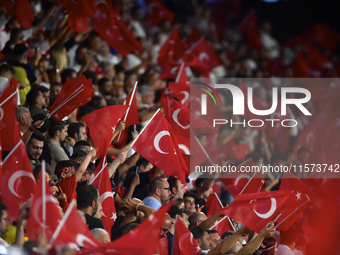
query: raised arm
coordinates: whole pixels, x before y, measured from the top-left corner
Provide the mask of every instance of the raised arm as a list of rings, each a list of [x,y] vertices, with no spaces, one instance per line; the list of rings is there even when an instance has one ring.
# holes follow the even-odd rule
[[[91,161],[92,158],[96,156],[96,152],[95,149],[92,149],[87,155],[84,160],[80,165],[76,172],[75,173],[76,180],[79,181],[86,170],[88,166]]]

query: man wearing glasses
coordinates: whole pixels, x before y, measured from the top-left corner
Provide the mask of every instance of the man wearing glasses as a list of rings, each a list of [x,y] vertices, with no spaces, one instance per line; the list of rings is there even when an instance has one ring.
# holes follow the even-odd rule
[[[7,232],[7,228],[9,224],[9,220],[8,215],[6,209],[7,211],[7,206],[3,203],[0,202],[0,215],[1,219],[0,226],[0,236],[1,236]],[[10,245],[6,242],[6,241],[1,238],[0,239],[0,245],[2,245],[6,247]]]
[[[170,186],[168,182],[160,177],[158,177],[153,179],[150,183],[148,196],[143,200],[144,205],[148,206],[156,210],[157,210],[163,205],[169,202],[170,194]]]

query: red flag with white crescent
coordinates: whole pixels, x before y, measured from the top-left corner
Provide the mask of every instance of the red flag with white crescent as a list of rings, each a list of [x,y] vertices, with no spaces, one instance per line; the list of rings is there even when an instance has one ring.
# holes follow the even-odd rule
[[[147,4],[146,8],[147,8],[146,20],[153,26],[159,26],[159,25],[162,20],[168,20],[171,22],[173,22],[175,18],[175,14],[168,9],[160,0],[147,0]]]

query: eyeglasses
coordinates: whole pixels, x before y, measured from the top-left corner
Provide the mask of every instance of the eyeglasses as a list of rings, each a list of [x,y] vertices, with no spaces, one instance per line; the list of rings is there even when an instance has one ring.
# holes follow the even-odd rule
[[[2,218],[3,221],[4,219],[6,223],[9,223],[10,222],[9,218]]]
[[[170,188],[162,188],[169,191],[170,191]]]

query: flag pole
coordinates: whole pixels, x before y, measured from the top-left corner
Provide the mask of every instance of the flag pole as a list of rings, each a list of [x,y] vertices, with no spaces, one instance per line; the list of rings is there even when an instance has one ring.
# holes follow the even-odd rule
[[[102,167],[100,171],[98,173],[93,179],[89,181],[88,185],[91,185],[98,176],[100,175],[107,165],[107,163],[105,163]]]
[[[276,228],[282,223],[286,220],[291,216],[298,210],[308,202],[311,201],[309,199],[306,201],[297,208],[285,218],[277,225],[274,227]]]
[[[72,210],[76,203],[76,200],[73,200],[69,205],[69,206],[62,219],[59,223],[51,238],[49,242],[49,244],[51,247],[54,241],[55,241],[59,234],[61,230],[69,216]]]
[[[81,86],[76,89],[78,90],[76,90],[68,97],[59,105],[50,113],[48,113],[44,120],[43,121],[43,122],[50,118],[54,113],[67,103],[76,96],[84,90],[84,89],[79,90],[82,86],[83,88],[83,83]]]
[[[200,147],[210,162],[213,167],[215,165],[206,151],[196,136],[193,132],[191,128],[190,129],[191,133],[195,138],[197,142],[200,146]]]
[[[0,103],[0,107],[5,103],[12,97],[17,93],[17,90],[15,91],[3,101]]]
[[[42,187],[42,235],[45,236],[46,234],[46,175],[45,177],[46,173],[45,171],[46,167],[44,159],[42,162],[41,169]]]
[[[255,177],[256,173],[258,173],[258,171],[256,171],[248,181],[239,194],[242,194],[245,189],[253,178]]]
[[[126,121],[129,111],[131,107],[132,101],[135,95],[136,89],[138,82],[139,81],[136,81],[134,87],[132,91],[132,94],[130,99],[129,106],[130,106],[126,112],[124,117],[124,121]],[[121,132],[120,132],[117,140],[118,142],[121,136]]]
[[[147,124],[141,131],[136,138],[132,143],[130,146],[127,151],[129,151],[132,147],[139,137],[143,132],[149,124],[160,110],[160,108],[159,108],[152,117]]]

